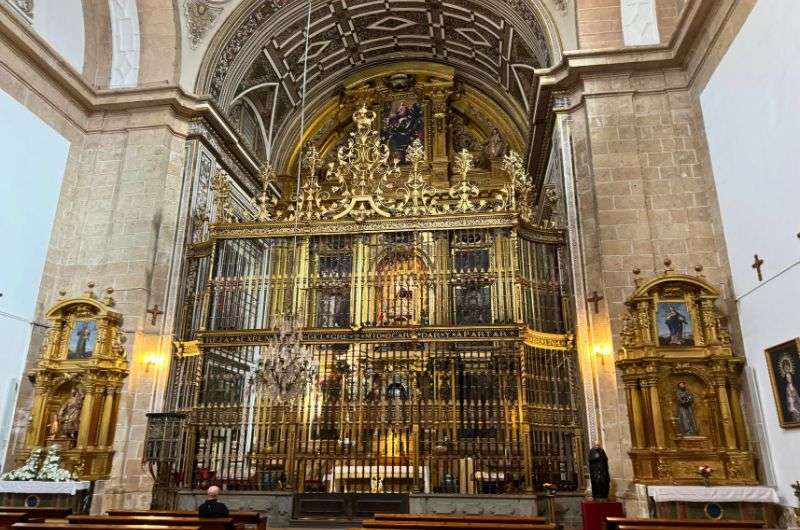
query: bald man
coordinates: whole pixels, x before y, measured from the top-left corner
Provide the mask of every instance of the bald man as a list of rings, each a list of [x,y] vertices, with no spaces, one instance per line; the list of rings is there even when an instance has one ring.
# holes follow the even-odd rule
[[[226,505],[218,501],[218,496],[220,492],[220,488],[217,486],[212,486],[208,488],[207,494],[208,498],[198,509],[198,513],[200,517],[206,517],[210,518],[219,517],[225,517],[229,516],[229,511]]]

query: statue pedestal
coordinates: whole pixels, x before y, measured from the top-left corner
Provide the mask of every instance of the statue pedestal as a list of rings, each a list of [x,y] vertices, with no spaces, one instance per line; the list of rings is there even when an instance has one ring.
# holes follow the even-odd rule
[[[582,501],[581,506],[583,525],[583,530],[603,530],[606,517],[624,517],[624,511],[622,503],[611,501],[598,501],[587,499]]]

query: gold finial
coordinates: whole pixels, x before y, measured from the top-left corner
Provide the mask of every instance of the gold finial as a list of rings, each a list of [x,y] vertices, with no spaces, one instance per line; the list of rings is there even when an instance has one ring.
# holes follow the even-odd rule
[[[641,273],[641,269],[637,267],[632,270],[634,271],[632,271],[635,276],[639,276]]]
[[[703,265],[699,264],[697,265],[695,265],[694,270],[699,274],[701,274],[702,273],[704,269]]]
[[[96,284],[93,282],[89,282],[87,285],[89,289],[94,289],[94,288]]]
[[[672,260],[669,258],[665,258],[663,262],[663,263],[665,267],[665,274],[667,274],[675,270],[672,266]]]
[[[63,289],[62,289],[58,291],[59,297],[59,299],[62,299],[66,297],[67,291]]]
[[[104,304],[110,307],[114,307],[115,301],[112,295],[114,293],[114,289],[111,287],[109,287],[105,289],[106,296],[103,301]]]

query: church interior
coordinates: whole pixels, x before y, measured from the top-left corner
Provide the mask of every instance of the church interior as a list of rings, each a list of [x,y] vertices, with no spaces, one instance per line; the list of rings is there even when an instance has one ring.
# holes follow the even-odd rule
[[[800,528],[800,323],[800,246],[797,165],[800,3],[782,0],[0,0],[0,151],[2,158],[0,225],[7,259],[0,266],[0,360],[6,367],[0,378],[0,529],[232,530],[273,528],[587,530]]]

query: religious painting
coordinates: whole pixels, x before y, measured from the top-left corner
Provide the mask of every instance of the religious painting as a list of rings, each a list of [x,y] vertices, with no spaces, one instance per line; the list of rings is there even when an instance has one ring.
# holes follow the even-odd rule
[[[381,135],[383,141],[389,146],[391,159],[397,159],[402,164],[407,164],[406,155],[407,149],[417,138],[424,143],[424,113],[423,106],[412,96],[388,102],[384,105],[382,118]]]
[[[659,342],[659,346],[694,346],[693,324],[691,315],[685,302],[663,302],[658,304],[658,310],[656,315],[656,319]]]
[[[784,428],[796,428],[800,426],[800,339],[795,339],[766,350],[767,365],[770,376],[780,424]]]
[[[481,324],[487,324],[491,323],[491,304],[490,295],[491,291],[489,286],[483,286],[471,285],[473,286],[455,287],[455,294],[456,322],[458,325]]]
[[[67,360],[85,359],[90,358],[94,353],[97,337],[97,325],[95,320],[77,320],[69,336]]]

